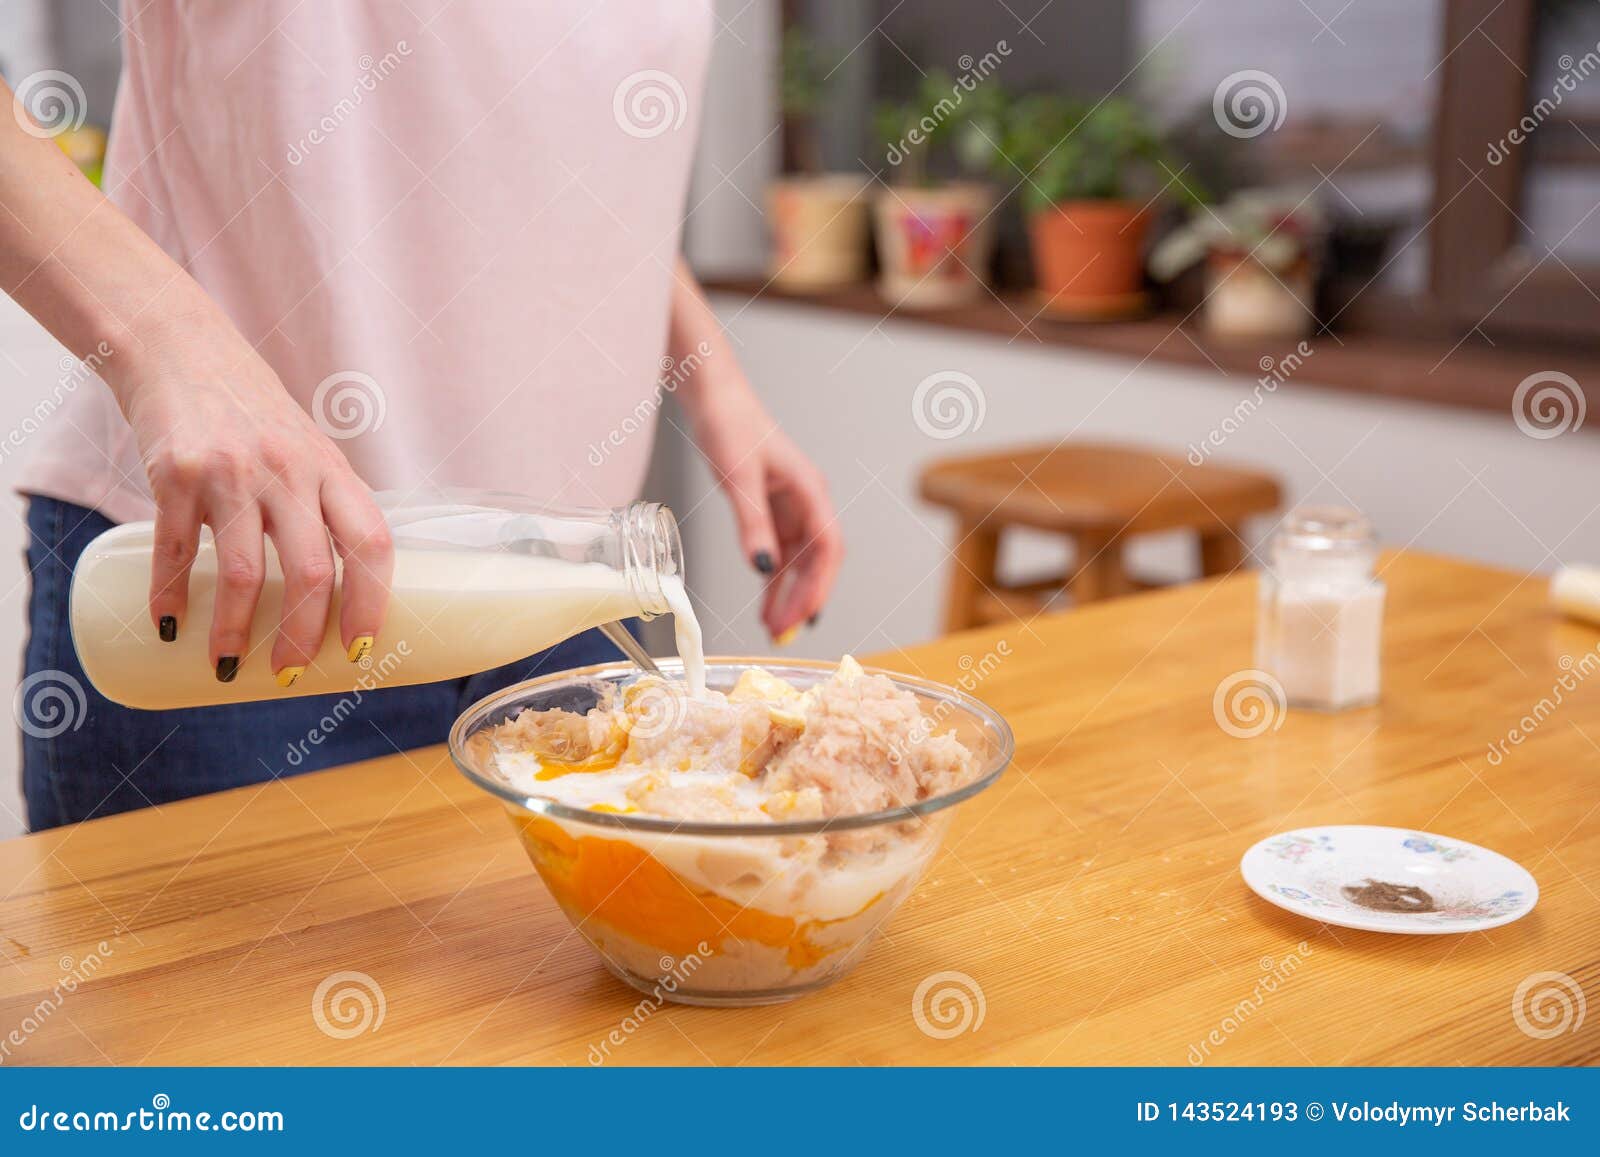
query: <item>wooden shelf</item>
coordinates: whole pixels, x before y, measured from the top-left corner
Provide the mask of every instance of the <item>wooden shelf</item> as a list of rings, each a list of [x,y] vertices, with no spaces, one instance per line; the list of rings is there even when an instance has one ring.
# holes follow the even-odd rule
[[[1531,374],[1556,370],[1574,377],[1590,402],[1600,407],[1600,358],[1591,352],[1548,346],[1538,348],[1494,346],[1476,337],[1459,342],[1436,336],[1409,337],[1340,332],[1307,339],[1312,355],[1279,387],[1285,389],[1321,388],[1509,415],[1516,387]],[[1294,350],[1294,343],[1286,340],[1218,341],[1178,314],[1160,314],[1134,321],[1115,323],[1067,323],[1039,315],[1037,303],[1026,294],[1004,294],[958,309],[931,311],[890,307],[868,284],[825,294],[792,294],[754,279],[707,279],[703,285],[708,292],[1000,337],[1019,344],[1051,345],[1200,368],[1257,379],[1265,374],[1262,358],[1277,361]],[[1597,421],[1585,423],[1584,429],[1600,428]]]

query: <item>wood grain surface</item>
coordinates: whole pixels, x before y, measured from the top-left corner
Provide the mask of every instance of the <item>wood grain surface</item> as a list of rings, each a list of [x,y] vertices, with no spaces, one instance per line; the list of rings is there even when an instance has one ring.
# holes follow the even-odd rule
[[[994,787],[962,807],[932,871],[861,966],[834,987],[785,1006],[739,1010],[650,1007],[606,974],[545,893],[495,802],[475,792],[438,747],[0,843],[0,1053],[5,1063],[589,1064],[612,1032],[607,1063],[1023,1063],[1288,1064],[1568,1064],[1600,1061],[1600,1007],[1578,1029],[1529,1036],[1513,1017],[1513,993],[1530,973],[1557,972],[1600,997],[1600,686],[1579,685],[1496,765],[1487,752],[1553,691],[1563,665],[1600,645],[1600,630],[1560,620],[1547,607],[1545,581],[1423,555],[1391,559],[1383,704],[1334,717],[1291,711],[1278,730],[1243,740],[1218,727],[1211,702],[1221,679],[1250,665],[1255,579],[1241,576],[989,629],[878,657],[879,664],[950,681],[991,651],[1001,659],[977,693],[1007,714],[1019,740],[1015,765]],[[1422,828],[1493,847],[1533,871],[1542,897],[1530,917],[1487,933],[1408,938],[1323,927],[1265,904],[1244,887],[1236,862],[1252,842],[1283,829],[1344,821]],[[339,972],[362,972],[382,992],[382,1021],[349,1038],[322,1031],[312,1010],[319,985]],[[982,1020],[949,1037],[925,1034],[912,1011],[918,983],[938,972],[962,972],[982,999]],[[1294,954],[1300,962],[1274,992],[1251,1001],[1264,972]]]

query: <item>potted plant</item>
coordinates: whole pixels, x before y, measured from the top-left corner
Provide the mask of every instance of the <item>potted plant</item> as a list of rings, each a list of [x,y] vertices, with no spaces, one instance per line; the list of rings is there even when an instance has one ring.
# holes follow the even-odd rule
[[[1200,262],[1205,262],[1206,288],[1202,317],[1207,332],[1222,338],[1295,338],[1307,335],[1314,324],[1313,295],[1324,224],[1319,211],[1305,198],[1278,190],[1242,191],[1218,207],[1199,207],[1182,226],[1169,233],[1151,253],[1151,275],[1165,282]]]
[[[964,304],[983,295],[994,244],[994,190],[980,179],[937,179],[932,171],[937,160],[964,173],[988,168],[990,148],[976,116],[998,99],[998,88],[952,81],[946,74],[931,72],[924,77],[914,101],[878,107],[875,120],[889,166],[888,183],[873,203],[874,230],[880,267],[879,289],[893,303],[919,308],[937,308]]]
[[[774,180],[767,189],[767,209],[773,243],[770,277],[780,287],[801,291],[819,291],[856,283],[866,278],[868,247],[868,183],[865,177],[823,171],[816,117],[822,103],[824,71],[815,43],[800,29],[790,26],[783,38],[780,99],[785,125],[789,173]]]
[[[1007,170],[1028,174],[1022,188],[1038,292],[1048,313],[1075,319],[1102,319],[1136,314],[1146,307],[1143,285],[1143,247],[1151,218],[1150,203],[1164,187],[1174,184],[1180,197],[1195,198],[1192,187],[1174,181],[1163,165],[1167,155],[1155,130],[1134,103],[1111,97],[1091,106],[1056,95],[1043,94],[1018,99],[1005,111],[1000,153]]]

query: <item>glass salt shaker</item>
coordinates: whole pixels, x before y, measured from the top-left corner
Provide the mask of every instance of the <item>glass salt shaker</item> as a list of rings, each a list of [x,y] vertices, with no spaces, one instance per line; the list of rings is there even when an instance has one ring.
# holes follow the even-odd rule
[[[1256,665],[1280,681],[1289,705],[1334,712],[1374,704],[1379,698],[1381,633],[1386,584],[1372,576],[1378,549],[1370,523],[1359,511],[1338,507],[1308,507],[1291,512],[1271,541],[1268,570],[1261,576],[1256,643]]]

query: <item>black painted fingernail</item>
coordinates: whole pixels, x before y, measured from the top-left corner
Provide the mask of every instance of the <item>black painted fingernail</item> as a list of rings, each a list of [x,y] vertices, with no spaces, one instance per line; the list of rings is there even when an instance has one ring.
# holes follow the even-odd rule
[[[752,564],[762,575],[771,575],[774,570],[774,563],[770,552],[763,550],[755,553],[752,558]]]
[[[819,612],[813,614],[808,618],[807,623],[808,627],[814,627],[817,623],[821,613]]]
[[[161,617],[159,621],[159,638],[165,642],[174,642],[177,636],[177,623],[175,617],[170,615]]]
[[[235,656],[224,656],[218,660],[216,668],[216,678],[221,682],[225,683],[232,682],[236,677],[239,665],[239,658]]]

